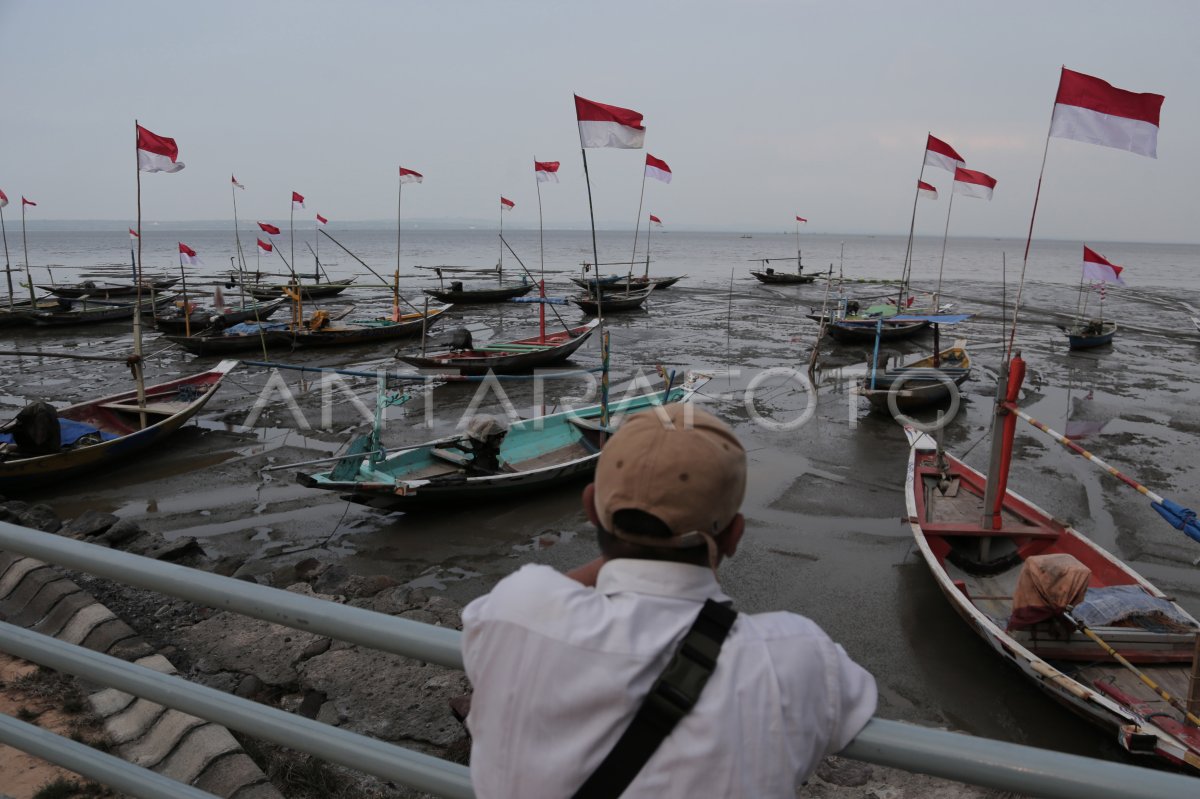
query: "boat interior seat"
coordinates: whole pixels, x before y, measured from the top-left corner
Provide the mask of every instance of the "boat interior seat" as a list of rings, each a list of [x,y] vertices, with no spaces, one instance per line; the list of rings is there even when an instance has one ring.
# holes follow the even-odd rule
[[[471,456],[466,453],[442,448],[437,447],[430,449],[430,454],[433,458],[447,462],[460,467],[465,468],[471,463]]]

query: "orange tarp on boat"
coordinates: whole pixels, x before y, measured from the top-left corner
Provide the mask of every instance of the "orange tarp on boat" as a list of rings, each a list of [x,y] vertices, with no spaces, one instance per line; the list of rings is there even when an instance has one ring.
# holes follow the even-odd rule
[[[1029,557],[1023,563],[1013,598],[1013,610],[1008,625],[1008,629],[1027,627],[1058,615],[1068,608],[1079,604],[1084,600],[1091,574],[1089,569],[1070,554],[1050,554]]]

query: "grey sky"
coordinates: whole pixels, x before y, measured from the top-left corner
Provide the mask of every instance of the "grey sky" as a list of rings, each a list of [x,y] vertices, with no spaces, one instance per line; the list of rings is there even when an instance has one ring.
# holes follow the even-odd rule
[[[133,120],[178,141],[186,170],[143,177],[143,209],[148,220],[228,219],[231,171],[248,187],[237,197],[243,218],[286,218],[292,188],[309,198],[308,210],[336,220],[394,219],[397,164],[425,173],[425,183],[405,189],[405,217],[495,220],[501,192],[518,203],[505,224],[537,225],[532,158],[562,161],[562,183],[542,186],[547,226],[578,226],[588,215],[571,94],[629,107],[645,114],[647,150],[672,165],[673,184],[648,183],[646,209],[676,228],[788,230],[794,212],[810,218],[809,232],[906,232],[926,131],[950,142],[968,162],[999,180],[993,202],[956,198],[951,235],[1024,236],[1061,64],[1125,88],[1165,94],[1158,160],[1070,141],[1052,139],[1037,232],[1042,237],[1197,242],[1200,110],[1200,4],[1193,2],[738,2],[279,2],[0,2],[0,49],[6,69],[0,119],[0,187],[10,196],[9,221],[18,215],[21,193],[39,202],[38,219],[126,219],[134,215]],[[634,224],[643,152],[593,149],[589,154],[598,218],[608,226]],[[918,230],[942,233],[950,173],[926,169],[943,198],[919,206]]]

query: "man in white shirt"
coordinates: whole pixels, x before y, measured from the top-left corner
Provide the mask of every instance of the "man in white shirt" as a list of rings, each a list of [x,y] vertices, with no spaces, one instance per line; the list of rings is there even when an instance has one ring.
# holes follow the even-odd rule
[[[470,772],[478,799],[569,799],[591,777],[624,733],[708,599],[728,604],[715,576],[721,558],[734,556],[745,527],[739,510],[745,490],[746,455],[730,428],[703,409],[676,404],[628,418],[601,452],[594,482],[583,491],[584,508],[597,531],[601,557],[566,574],[542,565],[526,565],[464,609],[463,661],[474,691],[467,723],[473,738]],[[845,747],[875,713],[876,682],[812,621],[790,612],[737,615],[696,703],[660,743],[620,797],[657,799],[715,797],[792,797],[823,757]]]

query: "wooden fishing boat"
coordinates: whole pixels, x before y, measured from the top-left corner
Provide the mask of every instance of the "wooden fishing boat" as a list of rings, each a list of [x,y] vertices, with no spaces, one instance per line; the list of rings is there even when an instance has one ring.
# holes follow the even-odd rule
[[[453,281],[449,290],[437,289],[425,289],[424,293],[437,299],[442,302],[453,304],[478,304],[502,302],[517,297],[525,296],[536,287],[533,282],[487,289],[463,289],[461,282]]]
[[[594,291],[597,286],[610,286],[626,282],[627,275],[616,274],[601,277],[590,277],[585,279],[581,278],[571,277],[570,280],[579,287],[589,291]]]
[[[828,336],[840,343],[861,343],[875,341],[878,330],[880,341],[890,341],[914,337],[928,328],[930,323],[921,321],[905,322],[879,321],[872,319],[841,319],[828,322],[825,329]]]
[[[1059,327],[1068,337],[1069,349],[1087,349],[1111,344],[1118,328],[1117,323],[1110,321],[1091,321],[1091,322]]]
[[[17,302],[10,308],[6,305],[0,305],[0,327],[28,324],[29,320],[23,314],[35,311],[44,311],[67,310],[70,306],[70,302],[64,302],[61,298],[51,297],[38,299],[35,303],[28,300]]]
[[[164,334],[163,338],[176,344],[190,353],[201,356],[219,356],[237,352],[266,348],[273,349],[318,348],[367,344],[420,335],[423,330],[432,327],[450,306],[430,309],[428,319],[423,320],[421,312],[402,315],[398,322],[388,319],[337,321],[322,325],[313,331],[308,323],[298,328],[291,323],[275,322],[238,324],[224,330],[192,336]]]
[[[280,297],[274,300],[220,310],[207,308],[194,309],[186,321],[180,309],[169,309],[165,312],[160,312],[154,321],[158,328],[165,331],[182,332],[188,327],[194,331],[201,331],[212,328],[221,329],[234,325],[255,320],[267,319],[287,302],[287,298]]]
[[[85,472],[109,468],[159,444],[202,409],[219,387],[224,377],[239,364],[230,359],[201,374],[145,387],[145,408],[139,408],[136,390],[73,405],[58,411],[62,445],[58,451],[46,454],[25,454],[14,444],[12,433],[0,434],[0,492],[7,495]],[[143,413],[146,418],[145,426],[140,425]]]
[[[423,356],[399,356],[401,360],[419,368],[433,368],[465,375],[481,375],[490,371],[496,374],[519,373],[565,361],[586,342],[599,323],[597,318],[584,325],[565,331],[508,342],[490,342],[484,346]]]
[[[763,270],[751,270],[751,275],[764,284],[780,285],[785,284],[807,284],[815,282],[818,275],[814,273],[807,274],[784,272],[777,272],[772,268],[768,267]]]
[[[19,315],[23,320],[36,326],[62,326],[94,324],[120,320],[131,319],[139,303],[135,301],[79,299],[63,299],[63,303],[58,307],[53,309],[21,312]],[[149,316],[154,309],[172,303],[179,296],[171,294],[155,297],[143,296],[140,305],[142,314]]]
[[[572,302],[578,306],[586,313],[596,316],[601,303],[605,313],[629,311],[639,309],[654,290],[654,285],[645,288],[617,293],[604,293],[602,300],[598,300],[595,294],[577,295],[570,298]]]
[[[990,478],[946,453],[928,436],[906,427],[911,446],[906,485],[908,518],[919,550],[944,596],[961,617],[1002,657],[1058,701],[1107,730],[1132,754],[1156,756],[1200,771],[1200,727],[1188,726],[1181,712],[1135,674],[1134,669],[1175,697],[1186,697],[1200,623],[1143,577],[1081,533],[1006,487],[1014,415],[997,416],[993,431],[993,460],[1000,470]],[[1012,404],[1018,393],[1025,364],[1014,358],[1011,383],[1005,371],[998,394]],[[1131,665],[1120,664],[1104,646],[1111,647]]]
[[[626,277],[614,282],[606,282],[598,284],[600,291],[606,294],[616,292],[623,292],[629,289],[636,289],[652,286],[657,290],[667,289],[686,277],[685,275],[658,278],[654,277],[638,276],[630,278]],[[584,282],[578,279],[573,279],[576,284],[582,288],[589,288]],[[594,286],[589,289],[594,293]]]
[[[970,377],[971,363],[964,339],[959,339],[951,347],[903,366],[874,374],[868,373],[859,384],[858,394],[867,398],[873,410],[886,413],[890,410],[888,395],[894,395],[897,410],[906,411],[946,402],[956,393],[956,389]]]
[[[76,284],[66,285],[37,286],[39,288],[59,297],[71,298],[88,297],[103,299],[135,296],[138,292],[138,284],[116,283],[98,283],[91,281],[84,281]],[[143,279],[141,288],[143,293],[152,290],[164,290],[173,287],[180,278],[164,278]]]
[[[354,283],[354,278],[344,280],[315,283],[301,283],[300,287],[303,299],[308,300],[332,297],[340,294]],[[256,299],[263,300],[268,300],[276,298],[284,294],[288,290],[295,290],[295,284],[290,284],[258,285],[247,287],[247,291]]]
[[[297,475],[298,481],[307,487],[342,492],[349,500],[374,507],[403,510],[473,508],[481,502],[505,499],[543,490],[591,474],[603,445],[616,426],[612,418],[608,427],[600,425],[601,405],[514,422],[508,429],[443,438],[384,457],[369,435],[357,440],[353,446],[360,453],[342,460],[332,471]],[[609,413],[615,418],[666,403],[688,401],[701,382],[691,382],[679,387],[608,403]]]

